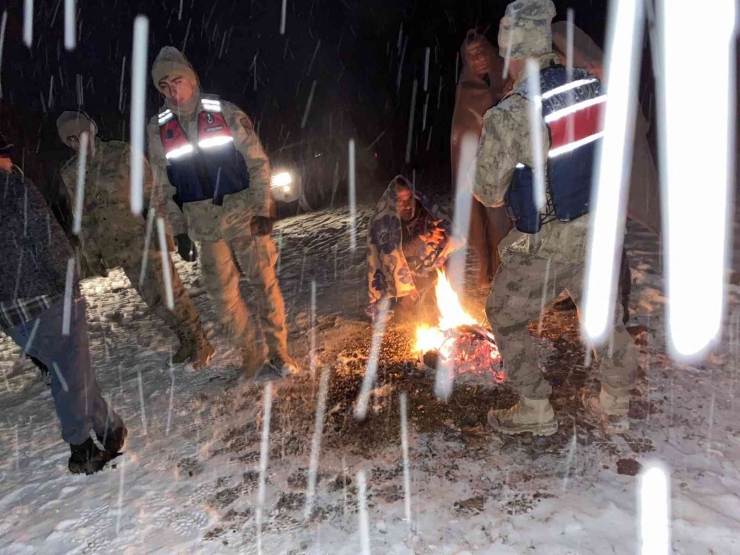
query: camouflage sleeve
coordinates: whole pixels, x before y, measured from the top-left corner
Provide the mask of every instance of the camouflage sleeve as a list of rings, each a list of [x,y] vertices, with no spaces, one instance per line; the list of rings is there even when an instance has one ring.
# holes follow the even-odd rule
[[[80,233],[75,236],[73,231],[74,221],[77,173],[76,157],[73,157],[62,167],[61,174],[62,181],[66,196],[71,212],[71,221],[68,236],[73,244],[79,243],[80,251],[86,262],[88,267],[97,275],[102,275],[105,273],[102,258],[102,252],[92,237],[92,233],[91,224],[87,223],[84,217],[82,219]]]
[[[486,206],[496,206],[503,203],[504,195],[510,183],[517,163],[532,166],[531,135],[527,101],[518,96],[512,96],[488,111],[485,116],[483,130],[479,145],[472,183],[473,195]],[[549,149],[548,133],[543,119],[542,124],[545,152]]]
[[[167,161],[162,143],[159,134],[159,129],[156,118],[154,116],[150,121],[147,128],[147,135],[149,163],[145,165],[145,176],[144,191],[147,196],[147,185],[151,190],[155,191],[151,199],[158,214],[165,215],[174,236],[187,233],[187,221],[182,211],[173,198],[176,194],[176,189],[169,181],[167,174]]]
[[[223,112],[229,127],[234,137],[235,146],[244,158],[250,175],[249,193],[255,210],[260,215],[269,216],[271,206],[270,181],[271,177],[269,159],[256,133],[251,120],[246,114],[233,104],[222,101]]]

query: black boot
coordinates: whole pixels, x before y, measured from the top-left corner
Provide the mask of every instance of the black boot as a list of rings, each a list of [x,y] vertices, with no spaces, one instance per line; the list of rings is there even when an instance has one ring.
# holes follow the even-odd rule
[[[90,475],[102,470],[107,463],[113,457],[106,451],[100,451],[91,438],[88,438],[85,442],[79,445],[70,445],[71,453],[68,465],[70,472],[77,474],[83,474]]]
[[[100,442],[104,447],[106,452],[112,457],[117,456],[122,450],[129,431],[123,423],[120,427],[115,429],[107,428],[102,435],[97,433],[96,434]]]

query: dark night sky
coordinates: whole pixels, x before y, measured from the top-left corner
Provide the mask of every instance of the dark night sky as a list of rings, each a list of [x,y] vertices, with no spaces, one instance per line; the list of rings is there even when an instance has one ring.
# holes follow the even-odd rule
[[[425,167],[448,163],[449,127],[454,100],[455,64],[458,49],[468,27],[489,28],[487,35],[495,45],[498,23],[508,1],[458,0],[411,1],[407,0],[289,0],[285,36],[279,36],[281,0],[183,0],[182,17],[178,19],[180,1],[79,0],[78,5],[80,39],[75,52],[64,51],[64,0],[35,0],[33,49],[22,44],[23,5],[21,0],[10,1],[1,72],[2,92],[0,130],[24,146],[23,162],[32,178],[54,182],[54,169],[69,154],[57,139],[54,121],[60,111],[81,106],[98,120],[104,138],[126,138],[128,130],[130,71],[133,19],[139,12],[150,17],[149,62],[164,45],[182,47],[199,74],[204,91],[216,93],[242,107],[255,120],[268,151],[313,134],[327,134],[330,119],[336,141],[355,136],[360,144],[370,144],[382,131],[386,132],[376,147],[387,175],[402,170],[413,78],[420,79],[420,95],[417,102],[417,123],[421,120],[424,49],[432,46],[428,124],[434,127],[430,150],[414,160],[422,173]],[[576,24],[602,43],[605,17],[605,1],[556,1],[559,19],[565,19],[566,7],[575,8]],[[408,41],[400,89],[395,88],[400,56],[397,47],[400,24]],[[313,80],[318,83],[306,127],[301,133],[301,121]],[[159,105],[159,95],[149,84],[147,113],[152,115]],[[119,112],[122,58],[126,56],[123,90],[125,97]],[[249,68],[257,54],[257,91],[253,89],[254,72]],[[443,86],[437,111],[437,94],[440,76]],[[82,84],[82,99],[77,92],[79,80]],[[48,97],[53,75],[52,102]],[[313,65],[311,60],[321,40]]]

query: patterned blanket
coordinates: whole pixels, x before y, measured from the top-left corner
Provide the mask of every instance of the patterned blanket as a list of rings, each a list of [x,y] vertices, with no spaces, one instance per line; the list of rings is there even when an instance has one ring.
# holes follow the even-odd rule
[[[416,280],[443,266],[451,254],[463,245],[464,241],[458,233],[454,233],[451,219],[443,208],[430,202],[421,192],[412,188],[408,180],[400,175],[393,179],[377,204],[370,220],[367,237],[368,289],[371,315],[377,302],[383,299],[399,298],[416,293]],[[402,222],[397,210],[397,185],[405,186],[412,189],[417,209],[421,211],[411,222]],[[403,244],[403,226],[407,226],[410,244]]]

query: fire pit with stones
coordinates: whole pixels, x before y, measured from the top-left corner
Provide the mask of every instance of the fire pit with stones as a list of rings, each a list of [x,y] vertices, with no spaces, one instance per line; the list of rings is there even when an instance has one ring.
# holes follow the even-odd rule
[[[439,271],[435,290],[438,308],[440,314],[437,326],[419,325],[416,331],[416,342],[414,350],[423,364],[431,370],[444,369],[450,374],[448,378],[452,380],[463,375],[476,375],[496,383],[502,383],[506,378],[500,354],[492,334],[463,309],[456,293],[444,272]]]

